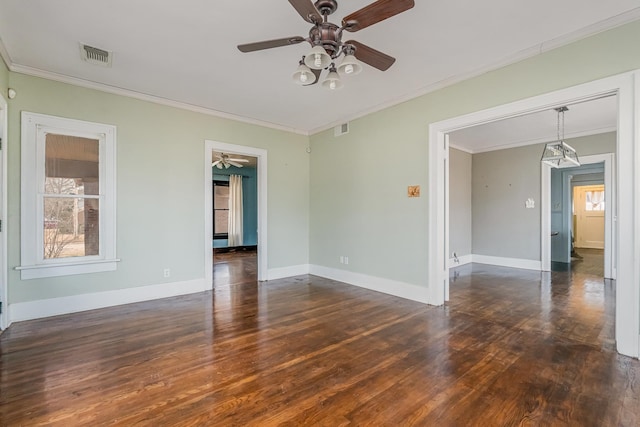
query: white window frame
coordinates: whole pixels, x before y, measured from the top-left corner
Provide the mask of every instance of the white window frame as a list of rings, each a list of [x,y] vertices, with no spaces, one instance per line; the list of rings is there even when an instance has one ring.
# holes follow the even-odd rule
[[[21,121],[21,265],[15,268],[21,272],[21,280],[110,271],[116,270],[118,260],[116,256],[116,207],[115,203],[116,177],[115,157],[116,151],[116,126],[26,112],[22,112]],[[99,140],[99,192],[98,196],[100,209],[99,222],[99,255],[50,259],[44,259],[43,246],[43,237],[44,209],[43,205],[45,166],[45,141],[47,132]]]

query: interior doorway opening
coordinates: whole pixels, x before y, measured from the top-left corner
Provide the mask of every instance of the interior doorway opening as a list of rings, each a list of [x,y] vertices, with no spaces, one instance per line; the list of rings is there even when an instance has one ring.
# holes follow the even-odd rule
[[[267,150],[209,140],[205,140],[204,159],[204,183],[205,193],[204,226],[205,232],[203,237],[205,277],[209,290],[214,288],[214,249],[229,248],[226,252],[245,252],[245,260],[237,262],[243,269],[242,264],[248,263],[251,274],[242,271],[236,276],[243,277],[250,276],[253,281],[267,281],[267,243],[268,239],[267,228]],[[247,188],[243,187],[241,182],[238,186],[244,195],[249,191],[256,215],[245,222],[244,214],[237,215],[242,223],[242,229],[230,223],[228,217],[231,212],[228,201],[226,208],[222,206],[218,213],[214,208],[215,189],[214,180],[220,184],[226,181],[229,188],[219,191],[221,200],[225,198],[231,200],[230,191],[233,185],[231,177],[234,173],[220,173],[223,171],[232,172],[243,177],[239,181],[245,181]],[[231,280],[231,270],[233,266],[228,264],[224,265],[224,256],[219,255],[221,263],[220,270],[225,271],[219,280],[223,282]],[[249,164],[255,165],[254,170],[250,172],[248,168]],[[251,249],[255,249],[253,254],[247,252]],[[214,176],[214,171],[220,172]],[[242,168],[234,165],[241,164]],[[246,260],[253,255],[253,259]],[[220,199],[217,206],[220,207]]]
[[[213,263],[213,286],[216,287],[257,282],[258,234],[258,178],[256,157],[237,154],[232,155],[219,151],[214,151],[212,156],[213,206],[213,215],[212,219],[213,231],[212,249]]]
[[[448,208],[448,134],[454,131],[509,118],[522,116],[533,112],[617,94],[616,102],[618,107],[616,155],[615,164],[616,176],[625,177],[617,182],[617,193],[626,195],[618,199],[615,230],[616,236],[616,253],[621,254],[616,260],[616,279],[615,339],[618,352],[637,358],[640,352],[640,272],[635,268],[640,238],[636,233],[625,233],[621,230],[634,230],[640,218],[635,207],[636,200],[633,188],[639,185],[640,177],[635,171],[640,159],[640,154],[634,148],[637,135],[633,132],[640,124],[640,119],[634,112],[639,102],[640,93],[634,90],[634,83],[640,79],[640,71],[634,71],[534,97],[438,122],[429,125],[429,176],[430,180],[429,203],[429,261],[429,302],[434,305],[442,305],[446,299],[449,285]],[[546,231],[550,232],[550,217],[543,212],[548,212],[546,204],[541,210],[542,239]],[[550,262],[549,252],[545,253],[542,244],[541,265]],[[541,204],[546,202],[541,197]]]

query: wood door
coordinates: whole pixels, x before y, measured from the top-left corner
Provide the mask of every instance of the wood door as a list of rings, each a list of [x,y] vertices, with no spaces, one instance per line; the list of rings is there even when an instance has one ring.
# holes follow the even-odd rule
[[[587,248],[604,249],[605,224],[605,218],[604,185],[589,185],[585,186],[574,187],[574,225],[575,247],[580,248]]]

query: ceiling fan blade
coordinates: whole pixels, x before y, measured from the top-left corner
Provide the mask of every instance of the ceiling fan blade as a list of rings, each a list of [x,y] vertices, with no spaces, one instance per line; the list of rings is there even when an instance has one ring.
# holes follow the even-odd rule
[[[242,164],[235,162],[231,160],[229,160],[228,163],[229,164],[239,168],[242,168],[243,166]]]
[[[352,32],[358,31],[372,25],[389,18],[414,7],[415,3],[414,0],[379,0],[345,17],[342,21],[342,25],[346,27],[345,30]]]
[[[311,69],[312,72],[315,76],[315,80],[311,83],[302,86],[308,86],[316,84],[319,82],[320,75],[322,71],[321,69]]]
[[[240,163],[247,163],[250,161],[246,159],[231,158],[227,159],[230,161],[234,161]]]
[[[222,160],[218,160],[212,163],[212,167],[218,165],[221,161]]]
[[[301,43],[301,42],[305,41],[305,38],[298,36],[293,36],[295,37],[290,37],[278,39],[263,41],[239,45],[237,46],[240,51],[245,53],[250,52],[267,49]]]
[[[351,40],[344,43],[352,45],[356,48],[355,56],[358,60],[382,71],[386,71],[395,62],[395,58],[392,57],[356,41]]]
[[[323,20],[322,16],[311,0],[289,0],[290,4],[293,6],[303,19],[312,24],[321,23]]]

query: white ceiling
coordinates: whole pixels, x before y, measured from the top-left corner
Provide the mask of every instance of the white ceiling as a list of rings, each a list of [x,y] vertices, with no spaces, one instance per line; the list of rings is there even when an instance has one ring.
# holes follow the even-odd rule
[[[292,83],[291,76],[300,57],[310,49],[307,43],[250,53],[240,53],[235,45],[290,36],[307,36],[309,26],[286,0],[186,0],[182,1],[132,0],[1,0],[0,5],[0,38],[4,45],[2,52],[12,70],[93,86],[116,92],[131,91],[138,97],[152,96],[165,103],[183,103],[194,109],[274,126],[307,134],[315,132],[468,77],[535,54],[605,29],[640,18],[640,0],[540,0],[536,1],[484,0],[417,1],[413,9],[347,36],[397,58],[396,63],[385,73],[365,65],[363,73],[345,79],[345,87],[333,93],[319,86],[301,87]],[[114,52],[113,66],[109,69],[89,64],[79,59],[80,42]],[[371,0],[342,1],[330,21],[339,23],[342,17],[368,4]]]
[[[490,151],[557,140],[558,128],[558,113],[553,109],[512,118],[472,127],[449,133],[449,140],[452,147],[472,153]],[[604,98],[567,106],[569,110],[564,113],[564,134],[566,139],[583,136],[615,131],[617,127],[617,96],[609,96]]]

